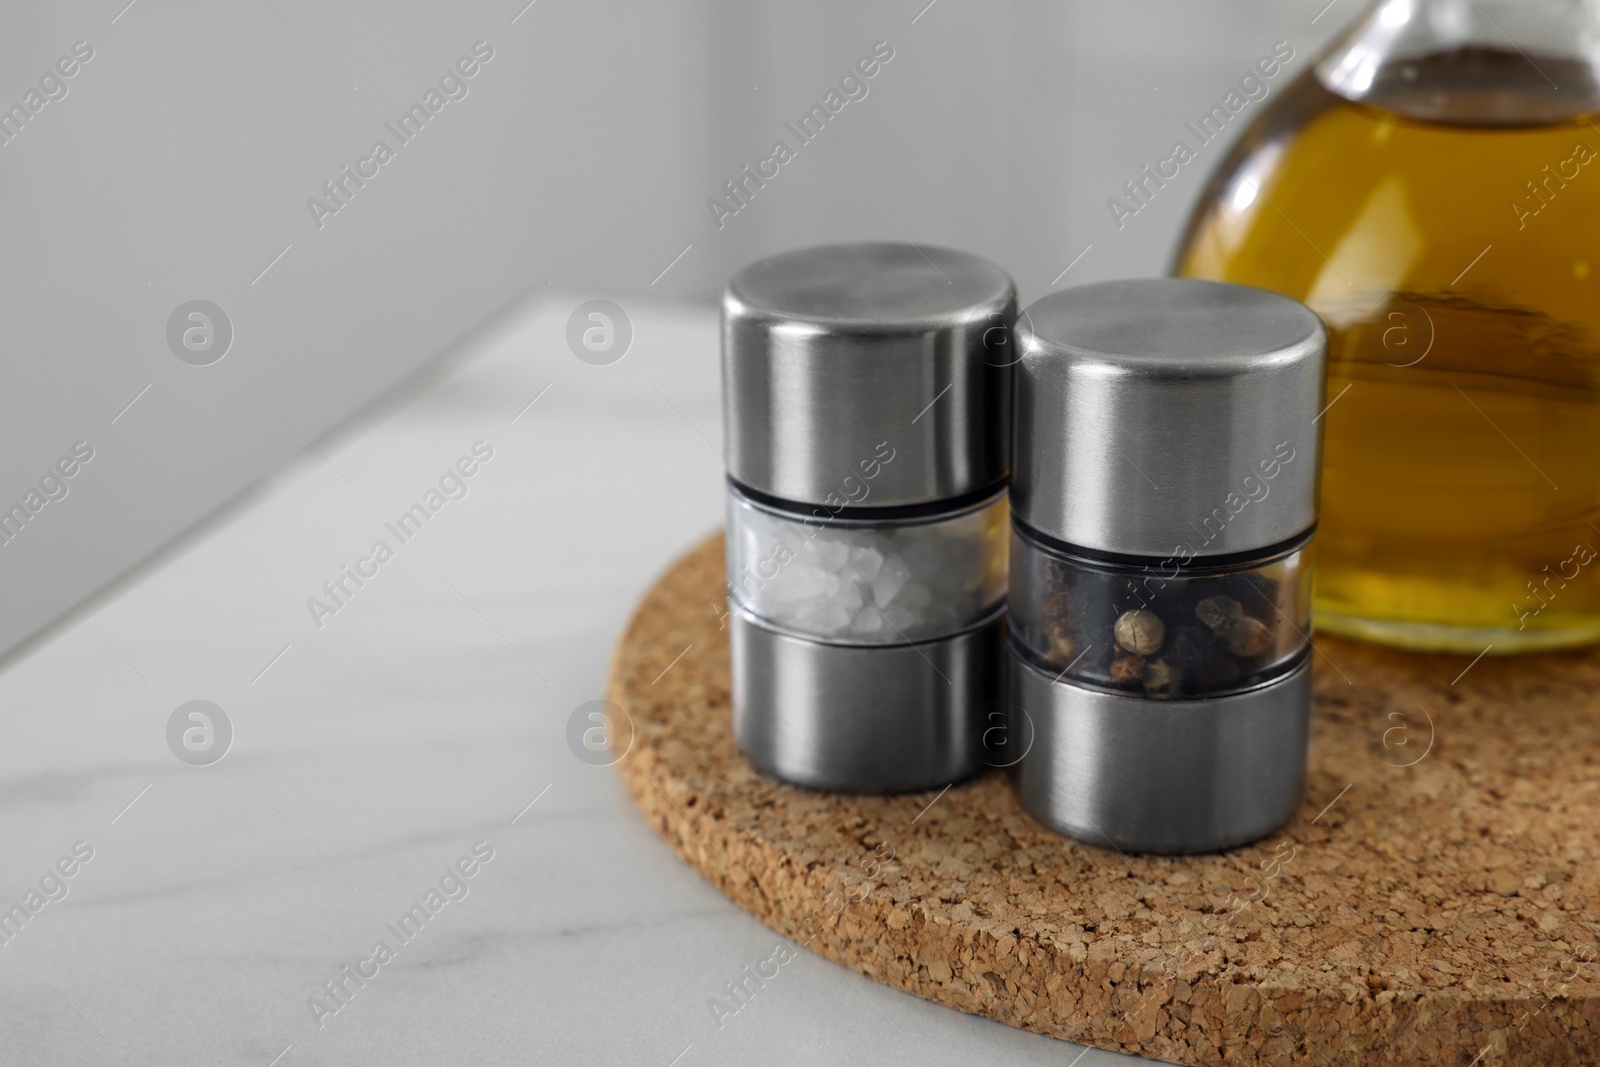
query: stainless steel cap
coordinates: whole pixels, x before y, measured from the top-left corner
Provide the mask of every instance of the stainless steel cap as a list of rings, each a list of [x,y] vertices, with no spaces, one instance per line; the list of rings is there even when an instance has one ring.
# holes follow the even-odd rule
[[[796,503],[884,507],[934,503],[994,486],[1007,476],[1011,326],[1017,313],[1014,285],[1002,270],[982,258],[946,249],[898,244],[856,244],[812,247],[757,261],[732,276],[723,299],[723,377],[728,475],[750,489]],[[875,464],[883,443],[894,449],[892,463]],[[860,479],[865,470],[874,471],[869,484]]]
[[[1017,325],[1012,506],[1016,519],[1061,542],[1109,553],[1166,558],[1185,545],[1197,559],[1256,550],[1303,535],[1316,521],[1327,337],[1319,317],[1295,300],[1254,288],[1198,280],[1148,279],[1095,284],[1047,296],[1024,311]]]

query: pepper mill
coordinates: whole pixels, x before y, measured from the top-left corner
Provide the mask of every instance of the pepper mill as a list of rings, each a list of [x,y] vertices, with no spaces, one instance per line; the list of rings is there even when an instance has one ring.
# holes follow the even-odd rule
[[[1257,289],[1191,280],[1153,279],[1091,285],[1045,297],[1022,313],[1017,332],[1009,656],[1011,740],[1027,747],[1012,776],[1023,807],[1064,835],[1129,851],[1184,853],[1223,849],[1258,838],[1285,822],[1299,806],[1304,787],[1311,694],[1311,584],[1327,342],[1323,323],[1302,303]]]

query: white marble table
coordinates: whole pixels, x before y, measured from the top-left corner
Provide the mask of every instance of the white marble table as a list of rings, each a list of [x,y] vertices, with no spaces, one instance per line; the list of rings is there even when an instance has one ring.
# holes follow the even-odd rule
[[[628,302],[636,334],[626,358],[608,367],[581,363],[565,345],[566,315],[589,294],[553,294],[514,313],[464,361],[350,427],[5,663],[0,685],[0,908],[22,903],[28,918],[0,949],[0,1063],[21,1065],[612,1064],[970,1065],[1003,1062],[1092,1066],[1130,1062],[971,1017],[885,989],[804,951],[720,1030],[707,1001],[780,941],[677,860],[635,812],[613,770],[581,763],[564,740],[571,710],[598,695],[611,645],[638,595],[673,557],[720,524],[722,495],[715,315],[707,308]],[[168,717],[193,698],[216,702],[235,730],[226,758],[205,767],[182,763],[167,746]],[[386,529],[481,440],[494,452],[405,544]],[[446,885],[421,932],[404,942],[389,929],[481,840],[494,856]],[[347,564],[373,573],[330,614],[306,607]],[[340,979],[348,996],[337,1014],[313,1012],[309,1001]],[[49,876],[79,841],[93,858]],[[385,563],[359,563],[382,538],[394,552]],[[394,958],[372,961],[380,938]],[[343,965],[370,975],[359,988]]]

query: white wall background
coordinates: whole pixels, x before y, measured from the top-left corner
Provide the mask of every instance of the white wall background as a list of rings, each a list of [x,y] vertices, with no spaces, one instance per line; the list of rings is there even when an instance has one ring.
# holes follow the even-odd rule
[[[521,298],[646,294],[710,301],[733,268],[773,250],[819,241],[904,238],[974,250],[1007,266],[1030,301],[1057,285],[1165,271],[1178,227],[1224,148],[1215,144],[1120,232],[1104,203],[1279,39],[1294,45],[1293,74],[1358,10],[1357,0],[957,0],[790,4],[696,0],[491,0],[316,3],[312,0],[75,0],[47,5],[12,3],[0,16],[0,106],[19,102],[74,41],[87,40],[95,54],[0,152],[0,508],[19,502],[49,465],[83,439],[96,458],[0,552],[0,654],[86,598]],[[880,39],[894,47],[894,60],[750,204],[718,229],[705,201],[777,139]],[[495,57],[320,230],[305,202],[380,136],[479,40]],[[166,319],[180,303],[211,299],[231,318],[236,339],[220,363],[191,367],[167,348]]]

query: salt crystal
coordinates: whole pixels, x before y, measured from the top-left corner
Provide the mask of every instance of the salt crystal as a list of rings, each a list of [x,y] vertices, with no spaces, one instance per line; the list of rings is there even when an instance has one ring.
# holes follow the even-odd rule
[[[898,633],[903,634],[909,629],[918,628],[918,623],[922,621],[918,614],[908,609],[897,606],[889,606],[883,613],[887,623]]]
[[[905,586],[895,601],[897,605],[913,611],[920,611],[929,606],[933,599],[932,595],[926,585],[916,582],[911,582]]]
[[[843,573],[849,580],[858,584],[871,582],[883,565],[885,555],[877,549],[869,546],[851,547]]]
[[[838,534],[821,534],[814,543],[812,550],[814,560],[818,566],[831,571],[842,570],[850,554],[850,547],[845,541],[837,539]]]
[[[818,609],[813,617],[814,632],[821,636],[834,636],[845,630],[852,621],[852,614],[838,603],[826,602],[817,605]]]
[[[912,571],[905,561],[899,555],[892,555],[887,558],[872,582],[871,592],[873,601],[881,607],[890,603],[900,591],[911,577]]]
[[[877,634],[885,628],[885,623],[882,615],[877,608],[869,604],[861,609],[852,620],[851,631],[859,636],[869,636]]]
[[[832,599],[843,608],[853,613],[860,609],[864,603],[864,598],[857,588],[849,584],[844,584],[842,589]]]
[[[817,567],[795,561],[780,569],[777,579],[764,591],[774,599],[784,601],[808,601],[824,594],[826,581],[830,576]]]

